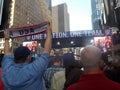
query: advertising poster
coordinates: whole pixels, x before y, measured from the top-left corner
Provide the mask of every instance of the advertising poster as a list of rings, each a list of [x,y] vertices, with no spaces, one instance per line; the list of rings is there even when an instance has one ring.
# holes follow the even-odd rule
[[[99,47],[101,50],[101,51],[106,52],[108,51],[106,50],[111,48],[111,37],[109,36],[105,36],[103,37],[94,37],[94,42],[95,46]]]

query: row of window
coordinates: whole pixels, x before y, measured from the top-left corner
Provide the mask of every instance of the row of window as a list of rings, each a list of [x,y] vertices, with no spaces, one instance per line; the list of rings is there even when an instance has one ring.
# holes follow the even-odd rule
[[[17,2],[15,6],[14,22],[14,25],[18,26],[17,25],[19,26],[30,25],[33,23],[38,23],[43,20],[41,19],[44,18],[40,16],[43,16],[42,13],[45,13],[46,9],[44,5],[44,8],[45,8],[44,12],[40,12],[42,11],[38,10],[38,7],[41,7],[39,6],[43,7],[44,4],[42,2],[43,5],[39,5],[42,3],[36,3],[29,2],[29,4],[27,4],[23,2]],[[19,6],[22,5],[23,5],[23,7]],[[48,13],[45,15],[44,15],[45,17]],[[31,5],[34,4],[36,5]]]

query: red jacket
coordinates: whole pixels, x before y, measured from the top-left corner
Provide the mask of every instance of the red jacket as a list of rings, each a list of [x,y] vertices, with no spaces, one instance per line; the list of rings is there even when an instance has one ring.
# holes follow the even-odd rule
[[[0,90],[4,90],[4,86],[2,82],[2,70],[0,68]]]
[[[81,75],[79,82],[68,87],[67,90],[120,90],[120,84],[112,81],[107,78],[103,73],[98,73],[100,74],[93,74],[85,75]]]

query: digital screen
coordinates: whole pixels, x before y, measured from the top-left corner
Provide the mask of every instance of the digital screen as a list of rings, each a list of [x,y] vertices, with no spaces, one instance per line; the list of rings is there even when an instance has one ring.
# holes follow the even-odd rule
[[[30,51],[35,52],[36,50],[37,45],[37,41],[32,41],[30,42],[23,42],[23,46],[26,46]]]
[[[102,52],[107,52],[107,50],[111,48],[111,37],[110,36],[107,36],[103,37],[94,37],[94,42],[95,46],[96,46],[101,49]]]

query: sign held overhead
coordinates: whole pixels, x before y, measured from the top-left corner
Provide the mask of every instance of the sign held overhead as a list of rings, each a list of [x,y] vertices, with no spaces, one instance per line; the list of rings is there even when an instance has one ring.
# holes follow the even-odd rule
[[[34,35],[42,33],[46,31],[48,26],[50,23],[51,22],[42,22],[42,23],[34,25],[17,28],[13,28],[9,29],[8,30],[10,34],[10,37],[13,38],[21,37]]]

